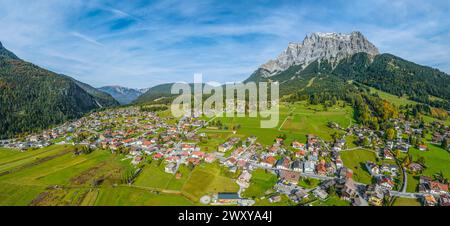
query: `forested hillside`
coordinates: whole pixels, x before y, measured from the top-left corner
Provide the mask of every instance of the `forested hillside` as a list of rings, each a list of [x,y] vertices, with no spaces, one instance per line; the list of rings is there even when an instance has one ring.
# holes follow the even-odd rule
[[[0,138],[10,137],[19,133],[36,131],[64,121],[82,116],[85,113],[94,109],[101,107],[100,101],[80,87],[73,79],[54,73],[22,60],[0,45]]]

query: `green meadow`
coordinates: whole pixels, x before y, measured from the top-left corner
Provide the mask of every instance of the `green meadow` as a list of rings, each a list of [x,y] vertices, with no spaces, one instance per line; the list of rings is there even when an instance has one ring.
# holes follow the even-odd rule
[[[351,151],[347,151],[341,152],[341,157],[343,162],[345,166],[352,170],[353,170],[353,179],[358,182],[367,184],[371,184],[372,182],[372,178],[370,174],[366,169],[364,165],[367,161],[376,162],[377,162],[377,158],[376,154],[372,151],[364,150],[355,150]]]
[[[418,199],[414,199],[406,198],[397,197],[393,203],[393,206],[421,206],[421,203]]]
[[[411,148],[409,152],[413,157],[413,160],[417,160],[420,157],[424,157],[426,167],[422,175],[431,176],[439,172],[442,172],[446,178],[450,178],[450,170],[448,170],[450,163],[450,153],[438,146],[434,144],[427,144],[428,147],[428,151],[421,151],[415,148]]]
[[[185,206],[194,205],[194,203],[181,195],[175,194],[167,194],[151,191],[145,189],[133,188],[134,187],[120,186],[122,187],[106,188],[102,188],[100,189],[95,202],[95,205],[104,206],[166,206],[170,205],[175,206]]]
[[[214,163],[215,164],[204,164],[196,166],[195,168],[189,176],[189,177],[182,187],[181,192],[192,200],[198,202],[201,197],[205,195],[212,195],[219,192],[236,192],[240,189],[235,180],[224,174],[224,172],[218,164]]]
[[[286,143],[290,143],[295,140],[305,142],[307,134],[315,134],[327,140],[331,140],[331,134],[335,131],[328,127],[328,122],[331,121],[338,123],[341,127],[345,128],[355,123],[353,116],[353,109],[349,106],[341,107],[341,103],[332,107],[327,108],[322,105],[310,105],[305,102],[299,102],[292,104],[284,103],[280,104],[280,108],[278,116],[279,120],[277,126],[273,128],[261,128],[261,120],[268,120],[260,117],[219,117],[214,119],[215,122],[219,121],[228,128],[226,129],[217,129],[207,128],[199,131],[204,132],[214,139],[213,144],[207,148],[217,148],[217,146],[231,136],[246,137],[254,135],[258,137],[258,142],[267,145],[271,145],[276,137],[283,134],[287,136]],[[237,128],[236,134],[232,134],[232,127]]]
[[[132,186],[123,184],[124,172],[135,171],[129,161],[124,159],[123,155],[115,155],[103,150],[96,150],[90,154],[74,155],[74,147],[69,145],[64,146],[56,145],[45,148],[26,152],[14,150],[0,149],[0,205],[149,205],[197,205],[202,195],[212,195],[218,192],[237,192],[239,188],[235,181],[223,170],[219,164],[203,164],[191,169],[183,165],[178,169],[181,175],[178,179],[173,175],[164,172],[164,163],[159,164],[157,160],[145,165]]]
[[[400,106],[409,105],[416,105],[417,103],[417,102],[410,100],[409,100],[407,96],[403,96],[401,97],[385,92],[378,90],[374,88],[370,87],[370,92],[373,93],[377,93],[379,97],[393,104],[398,107]]]
[[[252,177],[250,181],[250,186],[244,191],[243,196],[246,197],[254,198],[264,196],[266,192],[270,189],[276,184],[277,180],[277,176],[273,174],[262,169],[258,169],[252,172]]]
[[[349,206],[351,205],[350,202],[347,201],[339,198],[339,197],[333,195],[328,197],[324,200],[318,200],[312,203],[311,205],[314,206]]]
[[[150,190],[120,185],[122,183],[123,173],[130,170],[131,166],[128,160],[122,160],[124,156],[115,155],[103,150],[97,150],[89,154],[73,155],[74,146],[53,145],[46,148],[24,152],[6,149],[0,150],[0,205],[166,205],[170,204],[177,205],[192,205],[191,201],[179,194],[156,194]],[[168,180],[168,187],[181,189],[181,185]]]

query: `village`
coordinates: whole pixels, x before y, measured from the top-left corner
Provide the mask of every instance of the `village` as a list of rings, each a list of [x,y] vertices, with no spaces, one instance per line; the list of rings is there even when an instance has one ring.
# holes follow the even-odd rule
[[[198,165],[218,162],[222,166],[227,168],[229,172],[239,174],[235,180],[240,188],[237,193],[219,192],[211,197],[206,194],[200,201],[205,204],[218,205],[254,205],[256,201],[242,195],[252,184],[252,175],[255,170],[262,170],[277,177],[277,183],[271,188],[277,192],[257,199],[267,199],[271,203],[280,202],[284,196],[297,205],[310,205],[311,200],[325,200],[330,196],[336,196],[352,205],[359,206],[379,206],[386,205],[392,197],[415,198],[421,200],[423,206],[450,206],[449,183],[425,176],[420,176],[418,192],[406,192],[407,172],[422,172],[426,166],[423,162],[406,158],[408,163],[398,157],[403,154],[407,156],[410,148],[415,147],[421,151],[426,152],[428,148],[425,142],[412,138],[421,137],[425,130],[431,134],[433,143],[440,144],[450,139],[449,127],[434,123],[427,127],[412,121],[393,119],[395,134],[390,131],[375,131],[363,126],[355,125],[343,129],[336,123],[330,122],[328,126],[342,133],[335,136],[333,141],[327,141],[313,134],[308,134],[305,143],[297,141],[286,143],[286,137],[282,135],[273,138],[273,144],[268,146],[258,142],[258,137],[252,135],[245,138],[231,136],[214,150],[203,151],[198,144],[209,136],[199,130],[208,125],[209,121],[187,115],[178,120],[169,116],[160,116],[156,113],[144,110],[138,107],[127,107],[92,113],[78,120],[69,122],[40,133],[28,135],[14,139],[0,141],[0,146],[25,151],[55,145],[71,144],[81,147],[78,154],[91,152],[98,149],[124,154],[138,170],[147,159],[161,161],[164,165],[164,171],[168,174],[178,175],[180,165],[194,167]],[[360,147],[368,147],[375,152],[380,162],[365,161],[362,165],[372,178],[372,183],[368,184],[355,181],[353,177],[353,170],[346,166],[340,155],[345,152],[358,151],[357,148],[349,148],[346,137],[356,137],[355,143]],[[299,180],[310,179],[321,181],[316,186],[306,188],[300,185]]]

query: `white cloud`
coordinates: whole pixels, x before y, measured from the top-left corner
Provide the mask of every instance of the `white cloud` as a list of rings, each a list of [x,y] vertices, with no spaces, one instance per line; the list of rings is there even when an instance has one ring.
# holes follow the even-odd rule
[[[353,30],[361,30],[382,52],[389,52],[418,63],[437,67],[450,73],[450,50],[449,17],[446,13],[450,7],[447,0],[433,3],[404,1],[386,2],[334,2],[329,6],[310,4],[293,4],[266,6],[262,4],[248,6],[249,2],[242,2],[240,7],[220,2],[203,1],[199,3],[184,1],[163,1],[144,6],[121,2],[105,4],[98,2],[68,1],[41,1],[35,2],[6,0],[0,2],[0,39],[5,46],[24,59],[55,71],[69,75],[95,86],[109,85],[114,84],[142,88],[165,82],[176,81],[192,77],[194,73],[203,73],[206,79],[222,82],[245,79],[261,64],[276,56],[292,41],[301,41],[308,32],[321,31],[349,32]],[[111,30],[111,26],[116,25],[124,19],[129,19],[135,22],[116,30]],[[89,15],[99,9],[101,14]]]

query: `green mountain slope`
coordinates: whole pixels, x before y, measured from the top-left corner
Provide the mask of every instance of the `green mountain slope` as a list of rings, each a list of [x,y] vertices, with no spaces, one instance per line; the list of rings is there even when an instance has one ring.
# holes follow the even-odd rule
[[[333,68],[331,64],[326,61],[315,61],[311,63],[304,69],[296,64],[281,72],[269,77],[265,77],[264,69],[260,68],[249,77],[246,82],[253,81],[257,82],[262,81],[278,81],[280,84],[280,95],[295,95],[299,96],[306,95],[325,95],[329,94],[338,95],[343,93],[345,89],[351,87],[350,82],[355,81],[368,86],[399,96],[403,96],[415,101],[450,110],[450,76],[445,73],[433,68],[422,66],[395,56],[390,54],[383,54],[372,57],[365,53],[357,53],[348,58],[342,60]]]
[[[137,99],[132,102],[134,103],[141,103],[150,102],[162,97],[168,97],[173,96],[171,93],[171,88],[174,83],[165,83],[167,84],[163,84],[152,87],[145,92],[144,94],[140,95]]]
[[[82,88],[72,79],[65,76],[61,76],[20,59],[2,46],[0,52],[0,138],[10,137],[19,133],[35,131],[41,129],[81,116],[87,112],[101,107],[101,100],[91,95]]]
[[[371,60],[366,53],[354,54],[351,58],[342,61],[333,72],[336,75],[348,80],[354,80],[392,94],[399,96],[408,96],[410,99],[440,107],[450,110],[450,75],[433,68],[422,66],[395,56],[390,54],[382,54],[377,56]],[[431,97],[438,97],[443,100],[435,100]]]
[[[61,75],[73,81],[74,82],[81,88],[94,97],[94,98],[100,105],[102,107],[118,106],[119,102],[109,94],[101,90],[95,88],[85,83],[76,80],[71,77],[65,75]]]

